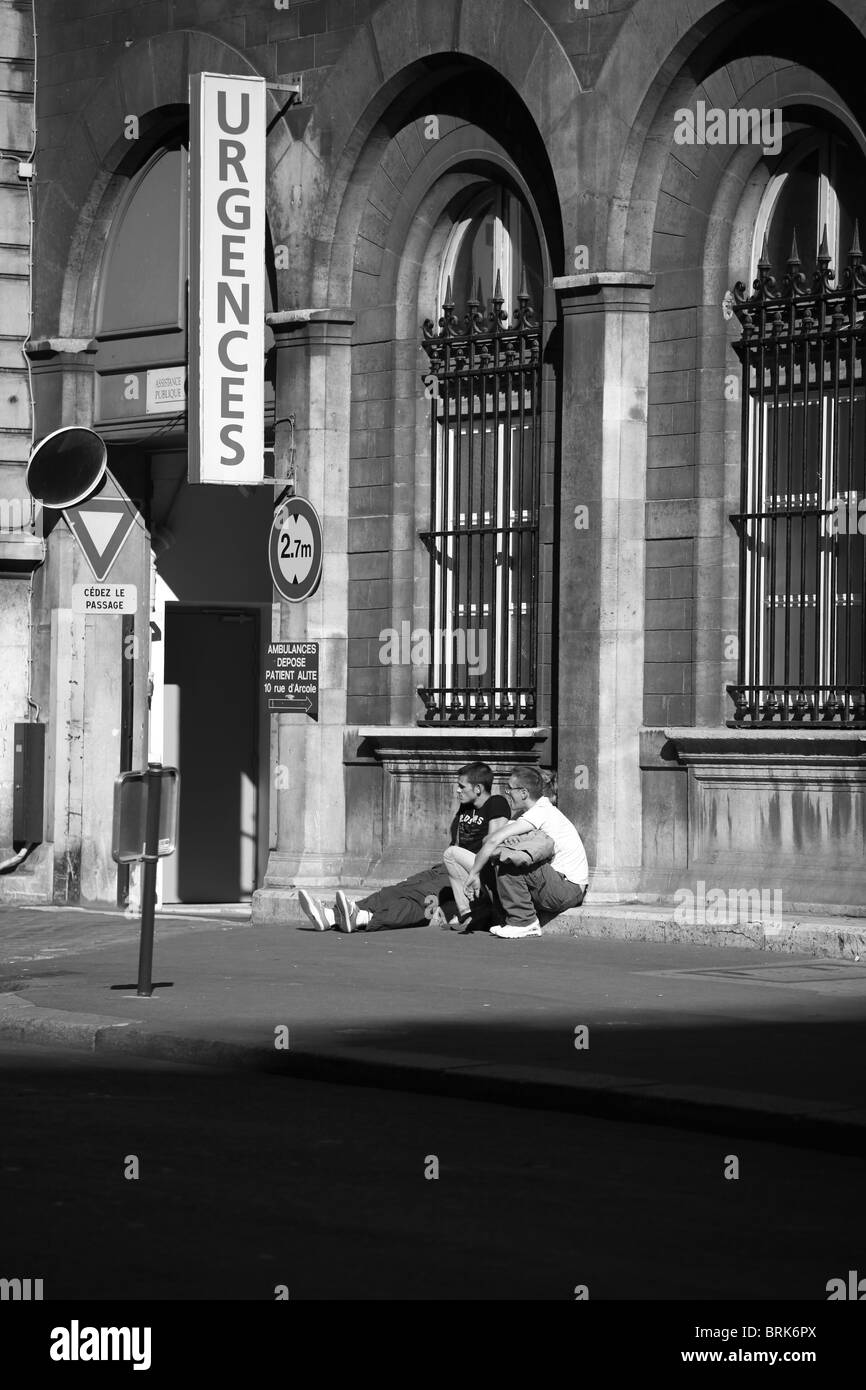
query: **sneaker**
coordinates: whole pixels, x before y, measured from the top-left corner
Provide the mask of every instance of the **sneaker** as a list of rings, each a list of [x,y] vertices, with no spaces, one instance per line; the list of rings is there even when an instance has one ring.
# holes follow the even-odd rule
[[[478,925],[478,919],[474,913],[471,911],[461,916],[454,916],[449,919],[448,925],[452,931],[468,934]]]
[[[489,933],[498,937],[509,939],[516,939],[533,936],[538,937],[544,935],[540,925],[537,920],[529,924],[517,926],[513,925],[492,925]]]
[[[356,932],[363,929],[358,920],[358,910],[354,903],[350,902],[345,892],[338,890],[336,894],[335,905],[335,924],[336,930],[346,933]]]
[[[299,890],[298,895],[299,906],[318,931],[327,931],[332,929],[332,924],[328,922],[322,903],[304,890]]]

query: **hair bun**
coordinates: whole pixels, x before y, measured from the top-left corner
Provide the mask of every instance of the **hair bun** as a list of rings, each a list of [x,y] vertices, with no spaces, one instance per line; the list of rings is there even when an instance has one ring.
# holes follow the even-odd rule
[[[558,783],[556,771],[552,769],[548,770],[542,770],[542,776],[544,784],[544,796],[545,794],[554,806],[557,802],[558,788]]]

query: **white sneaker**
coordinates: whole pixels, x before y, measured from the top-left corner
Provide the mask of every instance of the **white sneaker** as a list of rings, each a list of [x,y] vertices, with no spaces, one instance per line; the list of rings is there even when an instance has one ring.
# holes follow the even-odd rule
[[[335,924],[336,930],[346,933],[352,933],[364,928],[359,920],[360,913],[358,908],[348,898],[345,892],[339,889],[336,893],[335,908]]]
[[[327,920],[323,906],[319,900],[303,890],[299,890],[298,895],[299,906],[318,931],[327,931],[333,929],[333,924]]]
[[[536,937],[544,935],[540,925],[537,920],[531,923],[519,926],[509,925],[500,926],[494,924],[490,929],[490,934],[499,937],[509,939],[517,939],[527,937]]]

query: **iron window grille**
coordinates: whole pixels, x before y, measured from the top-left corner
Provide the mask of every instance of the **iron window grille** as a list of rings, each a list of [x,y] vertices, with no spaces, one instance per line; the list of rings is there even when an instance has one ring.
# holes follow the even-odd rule
[[[733,310],[742,328],[742,339],[734,345],[743,366],[741,511],[731,518],[740,536],[739,661],[737,683],[728,687],[738,724],[866,727],[866,642],[863,635],[866,580],[866,388],[863,369],[866,332],[866,276],[857,226],[840,286],[834,286],[825,228],[811,285],[802,270],[795,237],[780,288],[773,274],[765,242],[751,296],[739,282],[733,292]]]
[[[427,721],[503,725],[533,725],[536,721],[539,460],[540,456],[541,332],[530,304],[524,275],[510,327],[498,272],[490,312],[485,313],[481,282],[461,321],[456,314],[449,277],[438,332],[430,319],[423,324],[424,347],[430,361],[432,513],[431,528],[420,535],[430,555],[430,659],[427,685],[419,688]]]

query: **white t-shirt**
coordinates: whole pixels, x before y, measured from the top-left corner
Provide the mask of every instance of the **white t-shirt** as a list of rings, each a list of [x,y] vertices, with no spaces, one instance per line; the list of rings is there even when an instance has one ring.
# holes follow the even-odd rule
[[[583,844],[576,828],[547,797],[542,796],[528,809],[521,812],[519,819],[546,833],[553,840],[555,849],[551,867],[577,886],[586,887],[588,880],[588,862]]]

